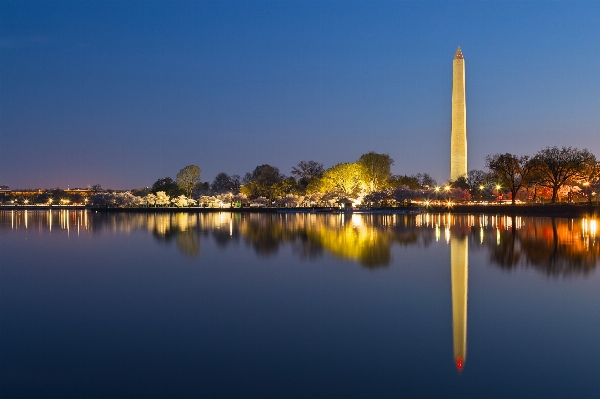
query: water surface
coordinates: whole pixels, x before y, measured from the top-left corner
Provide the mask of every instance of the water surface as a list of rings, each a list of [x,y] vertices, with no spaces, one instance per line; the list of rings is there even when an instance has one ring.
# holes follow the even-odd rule
[[[600,397],[600,386],[596,374],[600,367],[600,283],[596,269],[600,259],[600,241],[596,220],[472,215],[342,215],[213,213],[209,214],[108,214],[85,211],[0,211],[0,385],[3,397],[84,397],[323,398],[404,397],[519,398]]]

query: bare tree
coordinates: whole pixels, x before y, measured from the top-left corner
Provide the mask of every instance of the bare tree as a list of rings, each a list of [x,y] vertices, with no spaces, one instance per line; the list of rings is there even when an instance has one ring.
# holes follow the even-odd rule
[[[291,172],[296,181],[304,187],[308,185],[310,181],[316,178],[320,178],[324,173],[324,169],[323,164],[313,161],[302,161],[298,163],[297,167],[293,167]]]
[[[239,175],[230,175],[222,172],[217,175],[214,180],[211,186],[211,190],[217,193],[229,192],[233,192],[235,193],[239,192],[240,187],[241,183]]]
[[[507,153],[503,154],[488,155],[486,158],[486,166],[490,171],[490,176],[501,186],[509,189],[512,195],[512,204],[515,204],[517,193],[527,180],[531,173],[531,166],[528,156],[518,156]]]
[[[580,180],[585,177],[585,172],[588,167],[596,162],[595,156],[586,149],[580,150],[576,148],[568,147],[548,147],[539,151],[533,158],[531,164],[534,174],[533,178],[535,182],[544,187],[552,189],[552,203],[556,202],[558,190],[567,182]]]

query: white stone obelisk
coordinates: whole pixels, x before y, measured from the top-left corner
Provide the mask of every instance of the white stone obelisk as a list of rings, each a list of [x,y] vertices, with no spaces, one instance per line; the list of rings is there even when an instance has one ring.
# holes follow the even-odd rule
[[[467,141],[466,118],[465,76],[465,72],[464,59],[460,47],[457,48],[453,63],[452,111],[451,144],[450,178],[453,182],[460,177],[467,177]]]

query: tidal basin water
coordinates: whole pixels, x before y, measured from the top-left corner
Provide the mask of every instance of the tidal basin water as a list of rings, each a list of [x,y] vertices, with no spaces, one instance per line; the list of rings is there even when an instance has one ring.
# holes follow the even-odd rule
[[[186,397],[206,398],[600,398],[600,236],[597,219],[513,217],[498,215],[361,215],[194,213],[96,213],[92,211],[0,211],[0,389],[2,398]]]

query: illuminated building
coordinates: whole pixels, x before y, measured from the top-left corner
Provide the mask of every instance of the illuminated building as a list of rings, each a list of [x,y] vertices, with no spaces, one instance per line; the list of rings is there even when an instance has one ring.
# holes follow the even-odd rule
[[[460,47],[457,48],[453,63],[452,111],[451,144],[450,178],[453,182],[460,177],[467,177],[467,143],[466,120],[465,72],[464,59]]]

